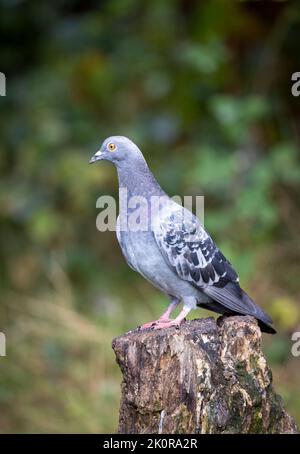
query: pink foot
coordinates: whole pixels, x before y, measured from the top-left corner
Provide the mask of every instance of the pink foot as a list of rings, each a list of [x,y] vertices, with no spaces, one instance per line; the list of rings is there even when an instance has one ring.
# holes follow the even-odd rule
[[[146,323],[142,325],[141,325],[139,329],[142,330],[154,327],[156,326],[170,321],[171,320],[167,319],[160,318],[160,319]]]
[[[174,319],[174,320],[165,321],[160,323],[156,325],[154,325],[154,329],[156,330],[158,329],[162,329],[174,326],[177,328],[179,328],[181,324],[184,320],[178,320]]]

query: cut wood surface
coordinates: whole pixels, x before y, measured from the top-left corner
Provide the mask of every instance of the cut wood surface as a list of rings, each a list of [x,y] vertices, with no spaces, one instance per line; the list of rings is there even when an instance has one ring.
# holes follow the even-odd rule
[[[174,327],[160,330],[149,329],[144,331],[134,330],[113,340],[113,348],[123,376],[118,432],[123,434],[136,433],[160,434],[231,433],[297,433],[297,428],[293,420],[285,410],[281,397],[276,394],[272,386],[272,375],[261,349],[261,332],[255,319],[249,316],[222,316],[217,321],[212,318],[198,319],[184,322],[178,330]]]

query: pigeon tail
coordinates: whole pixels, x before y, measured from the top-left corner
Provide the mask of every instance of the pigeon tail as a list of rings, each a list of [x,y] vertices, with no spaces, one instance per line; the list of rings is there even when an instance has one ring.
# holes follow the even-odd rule
[[[254,302],[244,290],[242,290],[243,296],[243,300],[247,306],[250,305],[255,306],[256,310],[257,313],[257,309],[260,315],[261,316],[255,315],[254,315],[257,319],[258,320],[258,324],[263,332],[265,332],[271,334],[276,334],[276,330],[272,327],[273,321],[270,316],[267,315],[262,309],[257,306]]]
[[[203,289],[204,292],[231,312],[243,315],[250,315],[256,318],[262,331],[272,334],[276,333],[275,329],[272,326],[272,319],[260,308],[253,301],[243,289],[241,289],[237,283],[229,283],[223,287],[208,286]]]

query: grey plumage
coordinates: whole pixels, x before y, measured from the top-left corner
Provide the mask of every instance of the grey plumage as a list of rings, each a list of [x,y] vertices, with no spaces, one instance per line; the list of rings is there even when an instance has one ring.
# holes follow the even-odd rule
[[[124,255],[129,265],[171,298],[172,304],[162,320],[166,326],[170,312],[179,301],[183,301],[184,307],[181,317],[177,316],[178,323],[192,309],[200,306],[219,313],[253,315],[257,320],[262,330],[271,333],[275,333],[270,317],[257,306],[240,286],[237,274],[230,262],[223,255],[197,218],[190,212],[169,198],[162,189],[149,169],[141,152],[133,142],[124,137],[116,136],[106,139],[100,149],[90,161],[105,160],[115,163],[118,172],[119,187],[128,190],[128,197],[137,196],[143,196],[149,203],[154,195],[159,197],[159,209],[150,214],[151,228],[144,231],[121,230],[120,225],[130,214],[120,198],[120,213],[117,224],[117,237]]]

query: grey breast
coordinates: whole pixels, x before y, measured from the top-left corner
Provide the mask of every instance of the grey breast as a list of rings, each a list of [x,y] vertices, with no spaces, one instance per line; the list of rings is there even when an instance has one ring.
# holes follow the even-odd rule
[[[188,282],[181,279],[177,275],[166,262],[159,249],[153,234],[151,231],[141,232],[120,231],[120,221],[118,217],[116,231],[118,240],[125,258],[130,267],[142,275],[155,286],[167,294],[182,298],[190,296],[199,297],[200,292]]]

